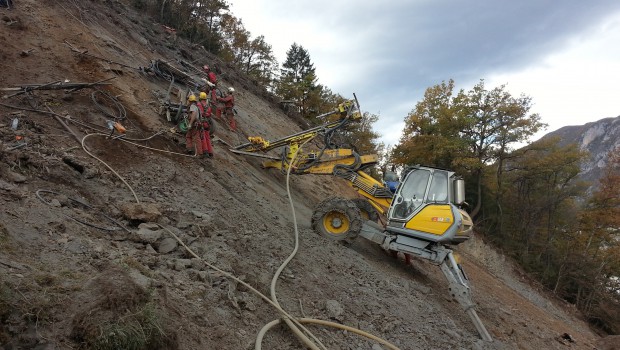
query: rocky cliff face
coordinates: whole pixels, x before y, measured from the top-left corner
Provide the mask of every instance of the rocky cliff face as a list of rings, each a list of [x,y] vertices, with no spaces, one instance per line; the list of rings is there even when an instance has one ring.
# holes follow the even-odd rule
[[[562,146],[572,143],[578,144],[579,148],[590,153],[589,159],[582,164],[581,179],[588,181],[592,183],[591,188],[596,186],[599,178],[602,176],[602,171],[607,162],[608,153],[612,150],[620,147],[620,116],[613,118],[606,118],[593,122],[578,126],[568,126],[561,128],[546,135],[544,137],[560,136]]]

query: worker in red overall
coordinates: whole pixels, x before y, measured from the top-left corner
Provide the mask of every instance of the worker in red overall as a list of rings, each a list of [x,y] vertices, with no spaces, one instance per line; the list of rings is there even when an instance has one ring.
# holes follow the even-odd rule
[[[218,98],[218,101],[224,103],[224,111],[229,123],[229,129],[236,132],[236,122],[234,118],[234,91],[235,91],[233,87],[229,87],[227,96]]]
[[[212,86],[210,90],[210,96],[209,103],[212,111],[215,115],[214,116],[216,119],[221,120],[221,114],[222,110],[219,105],[218,100],[217,90],[216,86]]]
[[[217,85],[217,79],[216,74],[212,71],[211,71],[209,66],[205,64],[203,67],[203,71],[207,74],[207,84],[211,87],[213,87]]]
[[[198,107],[201,115],[202,116],[201,121],[201,132],[202,132],[201,136],[202,146],[203,150],[209,158],[213,158],[213,149],[211,141],[211,124],[210,122],[212,113],[207,101],[207,94],[204,92],[200,92],[199,99]]]

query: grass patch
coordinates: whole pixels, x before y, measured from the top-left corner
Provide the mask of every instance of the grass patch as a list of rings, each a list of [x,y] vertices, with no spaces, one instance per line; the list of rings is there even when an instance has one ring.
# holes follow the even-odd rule
[[[147,303],[135,313],[128,314],[115,321],[104,324],[99,327],[99,336],[92,340],[92,349],[101,350],[107,350],[124,349],[131,350],[152,349],[161,347],[165,342],[166,336],[164,332],[158,315],[152,303]]]
[[[116,349],[141,350],[152,349],[174,349],[178,348],[176,332],[171,330],[158,308],[153,295],[134,281],[123,266],[112,266],[104,271],[89,282],[80,293],[78,297],[80,308],[73,320],[73,328],[70,337],[77,342],[81,348],[101,350]]]

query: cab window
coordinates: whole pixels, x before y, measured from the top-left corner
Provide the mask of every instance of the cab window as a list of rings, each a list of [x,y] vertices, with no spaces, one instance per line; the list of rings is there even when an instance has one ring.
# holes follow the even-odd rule
[[[395,200],[396,204],[394,207],[394,212],[393,217],[403,219],[412,214],[417,208],[421,206],[424,200],[424,197],[430,176],[430,171],[421,169],[418,169],[411,172],[402,185],[401,183],[401,188]]]
[[[426,202],[431,203],[448,203],[448,176],[447,172],[441,171],[435,171],[432,176],[431,183],[427,197]]]

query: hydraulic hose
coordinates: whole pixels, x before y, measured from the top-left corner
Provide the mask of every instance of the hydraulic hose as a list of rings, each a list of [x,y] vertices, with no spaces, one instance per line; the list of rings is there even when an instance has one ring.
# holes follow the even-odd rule
[[[113,119],[117,121],[126,119],[127,113],[125,108],[122,103],[120,103],[116,97],[112,96],[106,92],[101,90],[96,90],[91,93],[91,98],[93,102],[102,113],[108,117]],[[108,107],[116,110],[116,114],[110,112],[103,104],[98,101],[98,95],[103,96],[109,106]]]
[[[306,335],[302,333],[298,326],[318,343],[324,350],[326,348],[315,335],[306,328],[300,325],[304,323],[317,324],[342,329],[369,338],[387,346],[393,350],[399,350],[399,348],[385,340],[363,331],[351,327],[328,321],[308,318],[303,318],[294,320],[287,317],[280,320],[280,319],[272,321],[265,325],[258,333],[255,344],[255,350],[261,350],[263,337],[271,328],[278,324],[283,320],[300,340],[310,349],[317,349],[317,347]],[[287,194],[291,208],[295,237],[295,245],[292,252],[277,270],[272,279],[270,288],[271,298],[274,304],[280,307],[278,300],[277,302],[276,287],[278,278],[283,270],[297,253],[299,246],[299,235],[295,209],[290,190],[290,177],[292,165],[287,168],[286,184]],[[307,143],[313,139],[309,139],[301,144],[293,155],[290,164],[294,164],[296,158],[303,147]]]
[[[286,184],[287,194],[291,208],[295,237],[294,249],[277,270],[272,279],[270,289],[271,299],[276,305],[280,306],[277,297],[276,291],[277,281],[282,271],[295,256],[299,247],[299,235],[294,204],[292,200],[290,189],[290,175],[292,166],[289,166],[287,171]],[[301,331],[290,319],[284,317],[284,322],[288,325],[292,332],[309,348],[319,350],[319,348],[304,334]],[[294,164],[296,158],[304,145],[312,139],[308,139],[298,147],[291,160],[291,165]],[[304,327],[302,327],[306,333],[307,333],[324,349],[326,349],[315,336]],[[257,340],[255,349],[260,350],[261,348],[261,343]]]
[[[86,139],[92,136],[100,136],[108,138],[110,135],[99,133],[94,133],[86,135],[82,138],[81,144],[84,151],[89,155],[101,163],[105,166],[117,176],[127,187],[133,195],[137,203],[141,203],[140,202],[137,195],[133,189],[122,176],[104,161],[97,157],[88,150],[85,144]],[[192,157],[192,156],[175,152],[167,151],[146,146],[141,145],[121,138],[115,138],[115,140],[119,140],[136,146],[161,152],[174,154],[186,157]],[[140,139],[136,141],[142,141],[147,140],[161,133],[157,133],[146,139]]]
[[[301,318],[297,320],[303,324],[313,324],[332,327],[343,330],[360,335],[384,345],[390,349],[395,350],[401,350],[398,347],[383,339],[366,332],[362,331],[358,329],[337,323],[323,320],[308,318]],[[276,319],[265,325],[261,330],[257,336],[257,343],[261,342],[268,330],[281,323],[281,319]]]

